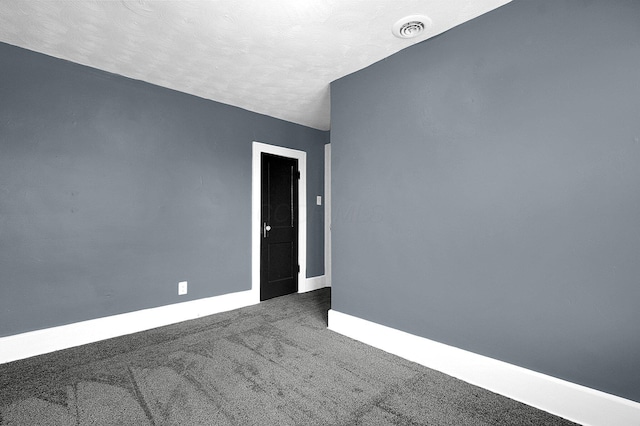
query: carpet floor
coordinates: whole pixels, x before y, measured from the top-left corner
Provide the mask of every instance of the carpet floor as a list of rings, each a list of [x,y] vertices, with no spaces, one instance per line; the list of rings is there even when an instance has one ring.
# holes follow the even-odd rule
[[[330,306],[330,289],[322,289],[314,292],[285,296],[245,308],[0,365],[0,425],[402,425],[569,425],[573,423],[352,340],[327,329],[327,313]]]

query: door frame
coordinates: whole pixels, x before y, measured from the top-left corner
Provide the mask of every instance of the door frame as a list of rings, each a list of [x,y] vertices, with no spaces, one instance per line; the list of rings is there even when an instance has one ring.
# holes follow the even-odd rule
[[[262,165],[261,156],[263,152],[289,158],[297,159],[300,176],[298,191],[298,261],[300,268],[298,275],[298,289],[305,288],[306,280],[307,226],[307,183],[306,152],[289,148],[253,141],[252,148],[252,220],[251,224],[252,246],[252,285],[251,289],[252,299],[255,303],[260,303],[260,246],[262,234],[261,211],[261,187]]]

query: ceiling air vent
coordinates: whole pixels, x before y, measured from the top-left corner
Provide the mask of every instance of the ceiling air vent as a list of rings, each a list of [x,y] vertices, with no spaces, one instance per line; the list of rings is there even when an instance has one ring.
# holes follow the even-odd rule
[[[425,29],[431,25],[431,20],[427,16],[421,15],[410,15],[399,20],[393,25],[392,32],[397,38],[412,38],[417,37],[424,33]]]

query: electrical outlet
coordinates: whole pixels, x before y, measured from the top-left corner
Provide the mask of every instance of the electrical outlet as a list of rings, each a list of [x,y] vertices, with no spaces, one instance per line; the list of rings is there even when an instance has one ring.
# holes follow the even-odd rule
[[[187,295],[188,283],[187,281],[183,281],[178,283],[178,295]]]

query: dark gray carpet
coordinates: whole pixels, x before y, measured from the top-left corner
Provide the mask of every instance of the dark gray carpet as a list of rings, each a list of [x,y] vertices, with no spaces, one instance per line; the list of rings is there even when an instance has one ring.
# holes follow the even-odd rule
[[[378,350],[327,330],[327,312],[330,306],[330,289],[323,289],[311,293],[291,295],[268,301],[255,306],[6,364],[0,366],[0,425],[404,425],[568,425],[573,423]]]

